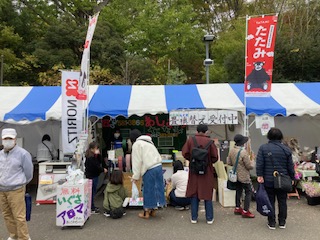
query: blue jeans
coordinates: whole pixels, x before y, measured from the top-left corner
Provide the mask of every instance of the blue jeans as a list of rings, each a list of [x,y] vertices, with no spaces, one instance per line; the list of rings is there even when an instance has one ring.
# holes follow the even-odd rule
[[[191,200],[190,198],[176,197],[175,195],[174,188],[170,193],[169,195],[170,199],[170,204],[173,206],[179,206],[184,207],[191,204]]]
[[[204,200],[206,216],[206,220],[208,221],[212,221],[214,218],[213,205],[212,200]],[[192,220],[197,220],[198,218],[198,214],[199,202],[200,200],[196,197],[192,197],[191,200],[191,214]]]
[[[154,209],[160,207],[164,207],[166,204],[164,189],[164,182],[163,177],[162,166],[160,165],[158,166],[153,168],[146,171],[142,178],[143,180],[143,208],[146,209]]]
[[[95,209],[94,200],[94,198],[96,194],[99,177],[94,177],[96,178],[92,178],[92,194],[91,209],[93,210]]]

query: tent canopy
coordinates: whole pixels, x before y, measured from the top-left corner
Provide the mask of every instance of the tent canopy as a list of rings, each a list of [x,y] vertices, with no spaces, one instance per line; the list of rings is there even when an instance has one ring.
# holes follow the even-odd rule
[[[90,86],[89,91],[89,116],[96,116],[100,118],[107,115],[112,117],[121,116],[128,117],[135,114],[140,116],[147,114],[167,113],[172,110],[185,109],[216,109],[233,110],[245,112],[244,99],[244,84],[232,84],[222,83],[220,84],[176,85],[136,85],[132,86],[124,85]],[[37,86],[39,87],[0,87],[0,121],[4,122],[21,123],[27,123],[44,120],[61,120],[61,87]],[[272,84],[271,97],[246,97],[246,115],[252,114],[259,115],[268,114],[272,116],[280,115],[285,116],[295,115],[300,116],[305,114],[313,116],[320,113],[320,82],[313,83],[284,83]]]

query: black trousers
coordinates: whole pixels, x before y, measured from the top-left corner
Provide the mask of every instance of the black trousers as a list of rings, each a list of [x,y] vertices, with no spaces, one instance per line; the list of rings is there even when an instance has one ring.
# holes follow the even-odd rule
[[[278,205],[278,220],[280,225],[284,225],[286,223],[287,213],[287,193],[284,191],[277,189],[265,187],[267,193],[272,206],[274,210],[274,212],[273,216],[268,216],[268,223],[273,225],[276,223],[275,210],[275,200],[277,197]]]
[[[236,187],[236,207],[240,207],[241,205],[241,199],[243,191],[244,189],[245,193],[245,197],[243,210],[248,211],[250,207],[251,197],[252,193],[251,188],[251,184],[249,183],[242,183],[238,181]]]

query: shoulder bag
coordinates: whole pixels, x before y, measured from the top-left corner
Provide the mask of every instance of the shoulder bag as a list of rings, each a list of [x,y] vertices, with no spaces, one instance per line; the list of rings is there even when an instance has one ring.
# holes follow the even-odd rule
[[[43,145],[47,148],[51,156],[51,160],[55,159],[54,158],[52,153],[50,149],[44,142],[45,141],[42,141]]]
[[[227,188],[230,190],[236,190],[237,180],[237,168],[240,155],[240,153],[242,149],[240,149],[237,155],[236,161],[234,166],[233,169],[230,170],[228,174]]]
[[[280,189],[286,192],[291,192],[292,190],[292,181],[290,177],[290,176],[284,174],[278,171],[274,163],[273,157],[271,152],[269,148],[269,150],[268,155],[272,163],[274,170],[273,174],[274,180],[274,188],[276,189]]]

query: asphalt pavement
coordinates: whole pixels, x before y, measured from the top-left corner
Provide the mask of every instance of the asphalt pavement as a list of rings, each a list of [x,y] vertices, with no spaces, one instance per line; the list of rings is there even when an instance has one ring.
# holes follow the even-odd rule
[[[144,239],[161,240],[172,239],[177,240],[181,239],[222,240],[249,240],[253,239],[266,240],[271,240],[275,239],[287,240],[320,239],[319,228],[320,230],[320,205],[314,206],[308,205],[304,196],[299,200],[295,197],[288,200],[288,208],[287,229],[282,229],[270,230],[267,226],[267,219],[255,211],[256,206],[254,201],[251,204],[251,211],[257,216],[253,219],[245,219],[240,216],[233,214],[233,208],[223,208],[218,202],[214,202],[214,224],[208,225],[205,220],[204,209],[203,205],[200,205],[198,224],[192,224],[190,221],[190,210],[179,211],[170,206],[157,212],[157,216],[147,220],[138,218],[139,209],[128,209],[126,216],[120,219],[114,219],[106,218],[103,214],[91,215],[85,224],[82,229],[78,227],[69,227],[65,228],[57,227],[55,221],[56,217],[56,206],[52,204],[35,205],[35,193],[32,193],[33,197],[33,201],[31,221],[28,223],[30,235],[32,240],[51,240],[62,239],[71,240],[106,239],[133,240]],[[9,237],[4,224],[2,215],[0,213],[0,240],[5,240]],[[103,195],[99,195],[96,201],[98,207],[102,208]]]

